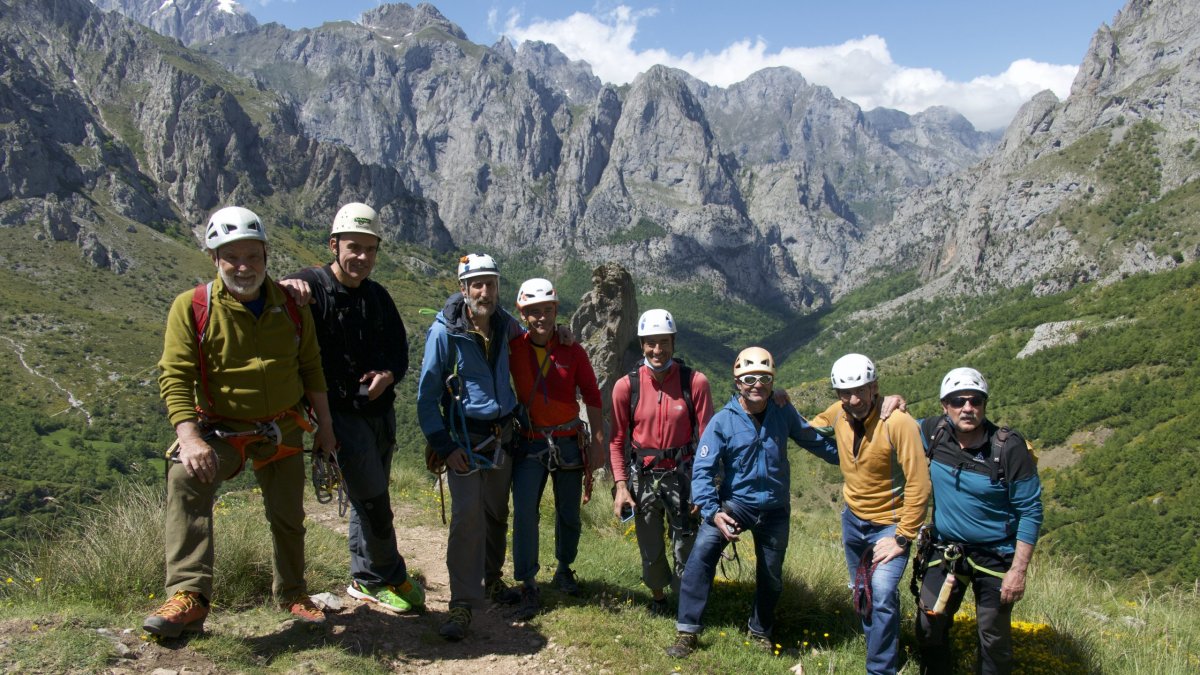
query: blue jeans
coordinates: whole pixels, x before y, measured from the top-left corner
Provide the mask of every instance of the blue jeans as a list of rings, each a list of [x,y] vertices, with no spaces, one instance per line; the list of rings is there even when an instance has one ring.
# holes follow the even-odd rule
[[[552,477],[555,503],[555,552],[560,570],[568,568],[576,559],[581,531],[580,509],[582,494],[583,468],[550,472],[537,455],[547,448],[547,440],[542,439],[522,439],[519,454],[523,458],[514,463],[512,476],[513,522],[513,558],[515,579],[530,584],[534,583],[539,567],[539,508],[548,477]],[[582,459],[576,435],[554,438],[564,465],[582,465]]]
[[[355,412],[332,411],[332,424],[340,447],[337,457],[351,507],[348,532],[351,577],[360,583],[370,586],[385,584],[401,585],[407,578],[405,561],[398,551],[389,494],[390,469],[395,447],[395,415],[393,410],[381,415],[364,415]]]
[[[789,538],[790,509],[786,507],[762,512],[730,500],[725,506],[744,531],[752,532],[756,559],[756,584],[752,613],[748,624],[751,631],[758,634],[770,636],[773,628],[775,610],[783,589],[782,569]],[[703,628],[701,621],[712,587],[721,553],[729,543],[713,524],[707,520],[701,523],[691,554],[684,569],[680,585],[676,630],[698,634]]]
[[[877,567],[872,576],[872,609],[870,621],[861,621],[866,638],[867,672],[873,674],[896,673],[898,666],[898,650],[900,619],[900,603],[899,584],[909,562],[906,554]],[[858,518],[848,508],[844,508],[842,514],[842,536],[847,566],[852,586],[862,553],[880,539],[895,536],[896,525],[880,525]]]

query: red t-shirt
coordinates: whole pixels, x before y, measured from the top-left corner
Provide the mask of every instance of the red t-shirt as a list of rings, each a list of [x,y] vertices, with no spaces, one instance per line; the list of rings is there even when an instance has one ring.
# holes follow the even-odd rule
[[[638,368],[639,382],[639,399],[637,409],[634,413],[633,440],[638,447],[660,449],[676,448],[693,442],[690,417],[683,397],[678,363],[672,363],[660,381],[653,376],[653,372],[643,365]],[[615,481],[628,480],[627,451],[630,396],[629,377],[623,376],[614,383],[612,398],[612,422],[610,448],[610,458]],[[698,434],[702,434],[713,413],[709,382],[702,372],[692,369],[691,393],[697,420]],[[659,462],[661,468],[672,468],[674,464],[668,460]],[[643,461],[648,464],[655,459],[647,456]]]

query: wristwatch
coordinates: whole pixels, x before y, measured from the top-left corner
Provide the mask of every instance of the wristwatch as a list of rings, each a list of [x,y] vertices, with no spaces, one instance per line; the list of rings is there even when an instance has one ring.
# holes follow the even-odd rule
[[[897,533],[893,536],[896,542],[901,548],[907,549],[911,543],[909,538],[901,534]]]

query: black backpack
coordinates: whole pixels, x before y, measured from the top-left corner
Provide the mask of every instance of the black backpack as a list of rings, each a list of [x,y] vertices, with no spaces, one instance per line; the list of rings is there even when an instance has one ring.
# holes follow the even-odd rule
[[[939,449],[950,427],[950,420],[944,414],[935,420],[927,418],[921,423],[922,439],[927,459],[932,462],[934,455],[940,452],[949,460],[945,464],[966,469],[989,476],[993,484],[1007,484],[1007,457],[1003,452],[1003,448],[1014,433],[1012,429],[1006,426],[999,426],[992,435],[990,455],[987,461],[978,460],[956,448],[956,452],[951,455],[949,451]],[[1026,440],[1025,445],[1036,465],[1037,458]]]

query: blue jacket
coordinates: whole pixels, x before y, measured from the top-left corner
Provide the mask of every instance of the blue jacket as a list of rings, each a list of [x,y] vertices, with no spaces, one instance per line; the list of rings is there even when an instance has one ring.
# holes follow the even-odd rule
[[[728,403],[712,417],[701,438],[694,459],[692,483],[692,502],[699,507],[702,516],[707,522],[719,510],[722,501],[731,500],[762,511],[790,507],[790,465],[787,453],[787,439],[791,438],[803,448],[834,466],[839,462],[836,442],[818,434],[791,404],[780,408],[773,399],[768,401],[763,425],[756,427],[755,421],[741,406],[735,394]]]
[[[454,345],[458,378],[461,384],[463,410],[468,418],[483,421],[501,418],[512,413],[517,403],[510,381],[508,341],[522,330],[514,318],[503,309],[497,308],[490,319],[490,353],[485,353],[480,341],[470,331],[471,325],[466,316],[464,298],[460,292],[450,297],[428,330],[418,386],[417,412],[421,430],[435,451],[444,458],[462,444],[453,439],[447,426],[448,406],[453,404],[446,390],[446,377],[455,372],[455,364],[449,362],[450,340]]]
[[[1033,545],[1037,543],[1043,518],[1040,481],[1035,462],[1023,438],[1013,431],[1003,445],[999,458],[992,457],[992,437],[999,430],[995,424],[985,420],[985,439],[977,446],[965,449],[960,447],[953,425],[947,419],[946,430],[937,438],[937,426],[942,417],[921,420],[922,435],[930,458],[930,475],[934,501],[933,521],[939,540],[989,546],[1001,553],[1013,552],[1017,540]],[[995,458],[1003,472],[1003,480],[993,482],[988,468]]]

